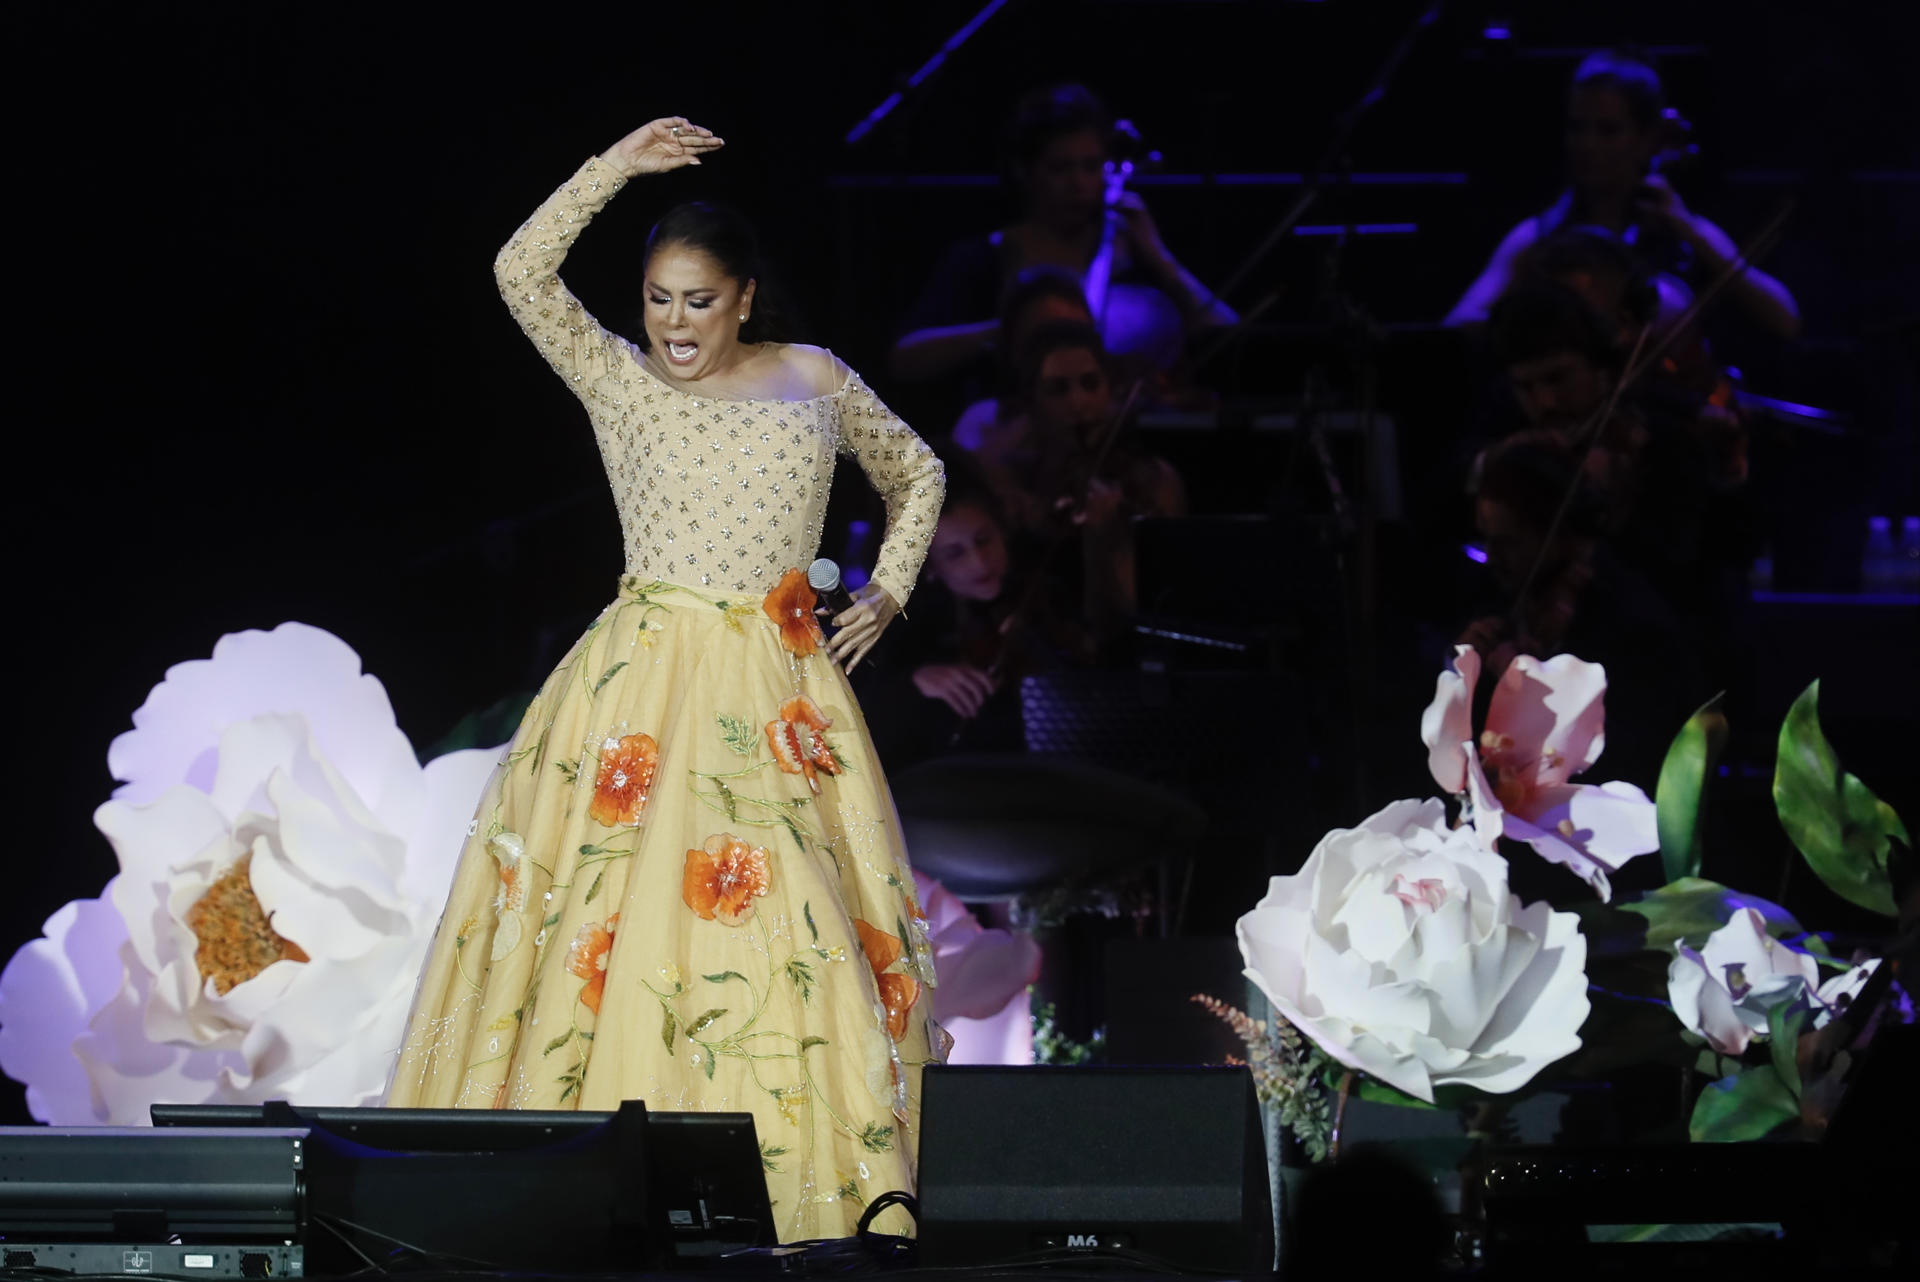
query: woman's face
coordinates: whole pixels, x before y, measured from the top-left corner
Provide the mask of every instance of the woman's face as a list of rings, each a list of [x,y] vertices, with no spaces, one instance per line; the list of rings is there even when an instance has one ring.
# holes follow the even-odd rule
[[[1072,434],[1074,441],[1089,442],[1105,427],[1113,412],[1111,386],[1097,355],[1085,347],[1072,347],[1053,351],[1043,359],[1033,392],[1032,417],[1044,433]]]
[[[1569,180],[1573,186],[1585,192],[1620,193],[1630,191],[1644,180],[1654,149],[1655,130],[1642,128],[1634,118],[1627,99],[1617,90],[1601,84],[1575,88],[1570,94],[1565,140]]]
[[[1026,173],[1026,193],[1029,217],[1060,232],[1072,232],[1098,220],[1105,196],[1105,167],[1108,156],[1105,140],[1097,130],[1088,129],[1056,137],[1043,148]]]
[[[1008,567],[1008,556],[1004,537],[997,523],[985,512],[966,503],[951,508],[942,515],[931,543],[928,560],[931,575],[959,599],[988,603],[1001,595]]]
[[[658,246],[646,265],[644,325],[650,348],[678,377],[691,381],[729,368],[740,353],[739,333],[743,316],[750,316],[755,281],[740,282],[727,275],[711,256],[685,245]]]

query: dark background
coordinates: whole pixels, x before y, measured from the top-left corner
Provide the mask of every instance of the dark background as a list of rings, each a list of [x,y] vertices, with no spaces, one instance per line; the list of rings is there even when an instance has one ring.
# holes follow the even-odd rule
[[[755,217],[813,331],[887,392],[884,349],[941,246],[1003,219],[1008,201],[991,179],[1006,107],[1020,90],[1061,79],[1089,82],[1165,154],[1170,179],[1142,187],[1174,249],[1202,279],[1221,280],[1300,190],[1283,179],[1222,185],[1210,173],[1300,174],[1419,8],[1385,0],[1011,3],[857,148],[843,135],[976,10],[969,0],[906,4],[448,7],[67,8],[14,18],[11,147],[11,622],[21,714],[12,736],[14,824],[0,946],[11,950],[66,899],[97,893],[115,867],[89,816],[111,789],[104,752],[169,664],[207,655],[220,634],[298,619],[342,635],[390,690],[403,730],[424,747],[468,712],[535,683],[609,594],[620,567],[617,524],[579,408],[505,316],[488,270],[495,248],[577,163],[651,117],[678,112],[717,130],[730,144],[712,163],[623,194],[568,263],[568,282],[615,329],[637,312],[637,250],[650,219],[675,199],[719,194]],[[1865,511],[1916,512],[1912,421],[1916,203],[1910,5],[1449,4],[1352,141],[1354,170],[1444,177],[1360,186],[1308,219],[1416,222],[1418,233],[1363,242],[1347,256],[1349,289],[1381,321],[1435,321],[1473,276],[1501,232],[1557,192],[1561,87],[1582,52],[1622,41],[1656,48],[1673,97],[1696,124],[1705,162],[1685,194],[1740,239],[1791,194],[1799,204],[1787,243],[1769,264],[1799,296],[1809,333],[1791,352],[1771,352],[1775,393],[1849,409],[1866,430],[1835,490]],[[1309,293],[1318,250],[1301,240],[1273,255],[1236,303],[1275,288],[1289,301]],[[1843,715],[1835,739],[1872,783],[1870,732],[1849,744]],[[1831,672],[1858,693],[1910,672]],[[900,187],[901,174],[972,175],[952,185]],[[1416,771],[1418,703],[1399,714]],[[10,1083],[0,1113],[24,1115]]]

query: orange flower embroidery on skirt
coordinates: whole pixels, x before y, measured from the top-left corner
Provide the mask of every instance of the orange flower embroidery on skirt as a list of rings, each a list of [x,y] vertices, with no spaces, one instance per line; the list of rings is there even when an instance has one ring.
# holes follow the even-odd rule
[[[603,743],[593,799],[589,808],[589,816],[606,827],[635,823],[645,809],[651,784],[658,764],[658,749],[655,740],[647,734],[633,734],[616,739],[609,737]]]
[[[503,831],[489,839],[488,845],[499,865],[499,878],[493,905],[496,917],[496,927],[490,955],[492,961],[500,961],[516,947],[523,936],[521,917],[528,898],[524,841],[520,835]]]
[[[887,1030],[896,1043],[906,1034],[908,1014],[916,1002],[920,992],[920,986],[916,980],[904,973],[890,973],[877,976],[878,990],[886,1011]]]
[[[778,768],[786,774],[804,774],[812,793],[819,794],[817,771],[837,775],[841,770],[840,762],[824,737],[824,732],[833,724],[810,698],[800,695],[784,703],[779,710],[778,719],[766,723],[766,734]]]
[[[688,849],[683,874],[683,900],[699,917],[731,926],[741,925],[752,917],[754,909],[751,899],[766,895],[771,888],[771,872],[767,852],[729,834],[709,835],[701,849]]]
[[[886,1023],[889,1034],[896,1043],[906,1032],[908,1014],[918,999],[921,987],[916,979],[903,973],[882,973],[903,956],[904,945],[901,939],[857,917],[854,922],[861,947],[876,977],[878,991],[886,1013]]]
[[[816,654],[823,637],[814,612],[817,602],[817,595],[808,583],[805,573],[797,568],[786,572],[778,583],[763,599],[763,610],[780,628],[782,645],[792,653],[803,656]]]
[[[569,947],[565,967],[568,972],[587,981],[577,999],[597,1016],[604,991],[609,957],[620,915],[614,913],[604,925],[589,923],[583,925]]]

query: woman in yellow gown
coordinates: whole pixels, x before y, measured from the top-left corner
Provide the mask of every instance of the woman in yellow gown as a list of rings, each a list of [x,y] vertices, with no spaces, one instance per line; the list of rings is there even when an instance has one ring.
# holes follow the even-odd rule
[[[617,595],[546,682],[512,741],[476,815],[418,993],[388,1100],[390,1106],[609,1109],[636,1097],[655,1110],[752,1112],[781,1240],[847,1235],[879,1193],[913,1189],[920,1067],[943,1056],[946,1037],[930,1020],[931,955],[889,792],[845,676],[908,597],[935,525],[945,488],[940,460],[855,374],[820,348],[754,341],[751,235],[730,215],[696,204],[671,211],[647,241],[644,348],[603,329],[556,275],[572,240],[629,179],[701,162],[722,140],[678,117],[650,122],[580,168],[513,236],[494,264],[509,311],[587,409],[620,513],[627,558]],[[836,452],[855,458],[885,499],[889,522],[871,582],[825,641],[803,571],[818,549]]]

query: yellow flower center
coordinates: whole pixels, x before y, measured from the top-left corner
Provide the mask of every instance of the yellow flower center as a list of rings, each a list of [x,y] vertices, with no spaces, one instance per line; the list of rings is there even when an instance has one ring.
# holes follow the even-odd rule
[[[282,959],[305,963],[310,957],[296,944],[275,932],[264,908],[250,886],[250,854],[243,856],[208,888],[206,894],[189,909],[185,923],[199,941],[194,960],[201,975],[212,982],[221,996]]]

